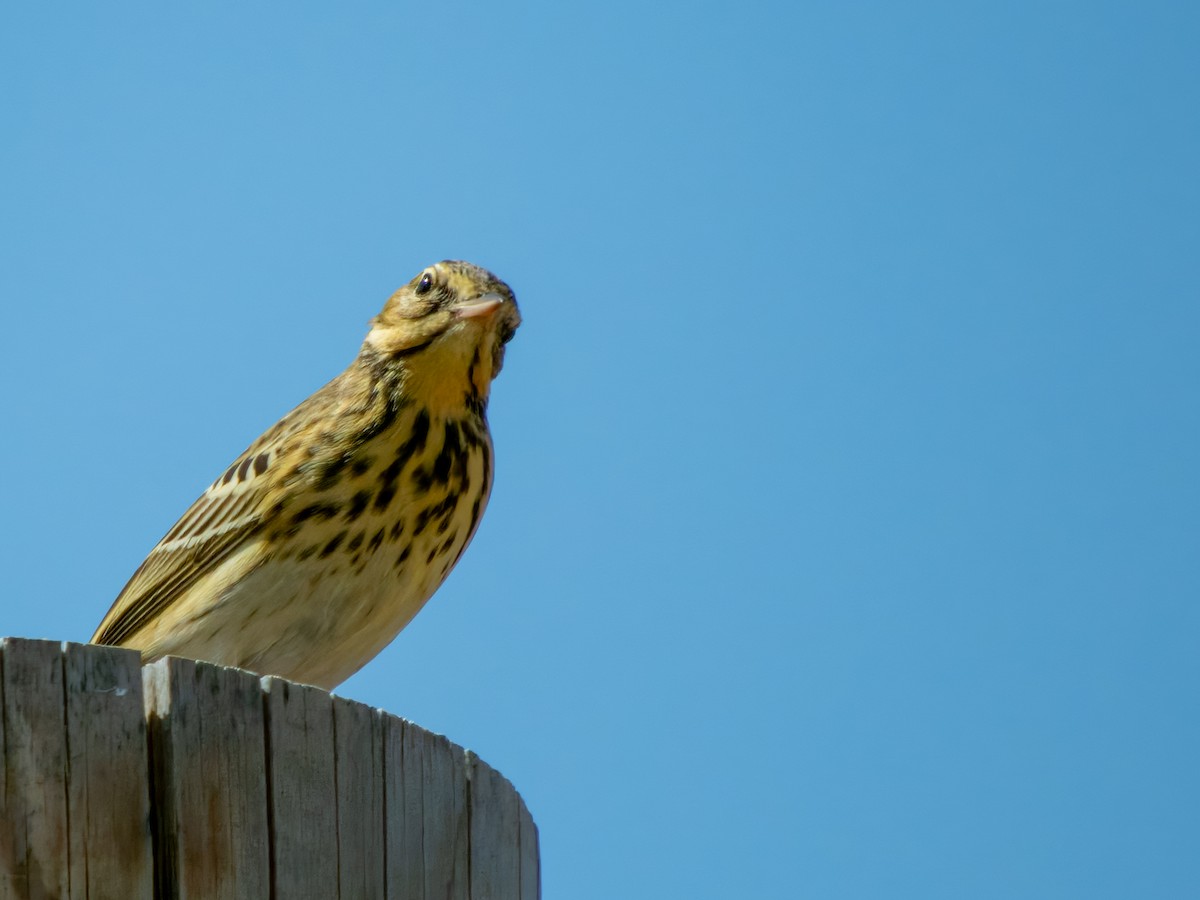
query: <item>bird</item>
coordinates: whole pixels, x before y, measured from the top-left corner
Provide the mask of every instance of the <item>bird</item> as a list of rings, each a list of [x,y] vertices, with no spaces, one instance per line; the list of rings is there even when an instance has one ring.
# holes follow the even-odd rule
[[[393,640],[439,587],[471,541],[486,507],[493,483],[493,445],[486,416],[490,389],[521,319],[512,289],[492,273],[466,261],[446,260],[428,267],[394,293],[373,320],[359,352],[348,368],[269,428],[226,468],[162,538],[131,577],[99,625],[90,642],[140,650],[144,664],[174,655],[240,668],[330,690],[356,672]]]

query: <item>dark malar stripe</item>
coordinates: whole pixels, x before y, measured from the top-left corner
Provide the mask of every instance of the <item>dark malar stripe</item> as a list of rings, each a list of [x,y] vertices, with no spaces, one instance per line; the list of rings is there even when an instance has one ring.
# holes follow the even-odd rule
[[[476,346],[473,353],[471,361],[468,367],[467,380],[470,385],[474,386],[476,370],[480,362],[480,348]]]

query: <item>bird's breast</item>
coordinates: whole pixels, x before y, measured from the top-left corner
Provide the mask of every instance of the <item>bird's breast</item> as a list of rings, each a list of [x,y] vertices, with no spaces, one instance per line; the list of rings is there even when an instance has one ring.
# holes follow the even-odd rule
[[[339,683],[377,654],[411,620],[447,576],[473,536],[485,508],[492,481],[492,446],[483,420],[432,414],[419,408],[337,462],[319,461],[307,475],[308,487],[289,500],[267,538],[280,551],[264,555],[264,562],[228,592],[221,606],[244,610],[248,603],[258,608],[261,634],[246,642],[247,654],[237,664],[253,670],[276,672],[299,681],[321,685]]]

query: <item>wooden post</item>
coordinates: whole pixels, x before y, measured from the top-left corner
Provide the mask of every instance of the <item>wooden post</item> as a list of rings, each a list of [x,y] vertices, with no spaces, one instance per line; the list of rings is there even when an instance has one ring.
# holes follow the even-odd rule
[[[0,643],[0,900],[108,900],[306,900],[384,900],[539,900],[537,828],[512,784],[475,755],[398,717],[285,680],[187,660],[167,659],[142,668],[136,652],[98,646],[4,638]]]

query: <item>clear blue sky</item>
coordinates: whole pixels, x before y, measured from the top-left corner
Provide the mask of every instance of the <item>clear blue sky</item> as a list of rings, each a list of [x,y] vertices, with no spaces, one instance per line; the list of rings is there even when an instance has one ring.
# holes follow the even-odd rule
[[[465,560],[411,628],[340,692],[407,716],[474,749],[515,781],[540,824],[547,898],[1124,898],[1200,896],[1200,12],[1187,3],[611,3],[486,4],[49,5],[0,12],[0,264],[5,587],[0,634],[85,640],[140,559],[192,500],[251,439],[348,363],[385,297],[428,263],[448,256],[480,262],[513,284],[526,317],[492,397],[499,474],[491,507]]]

